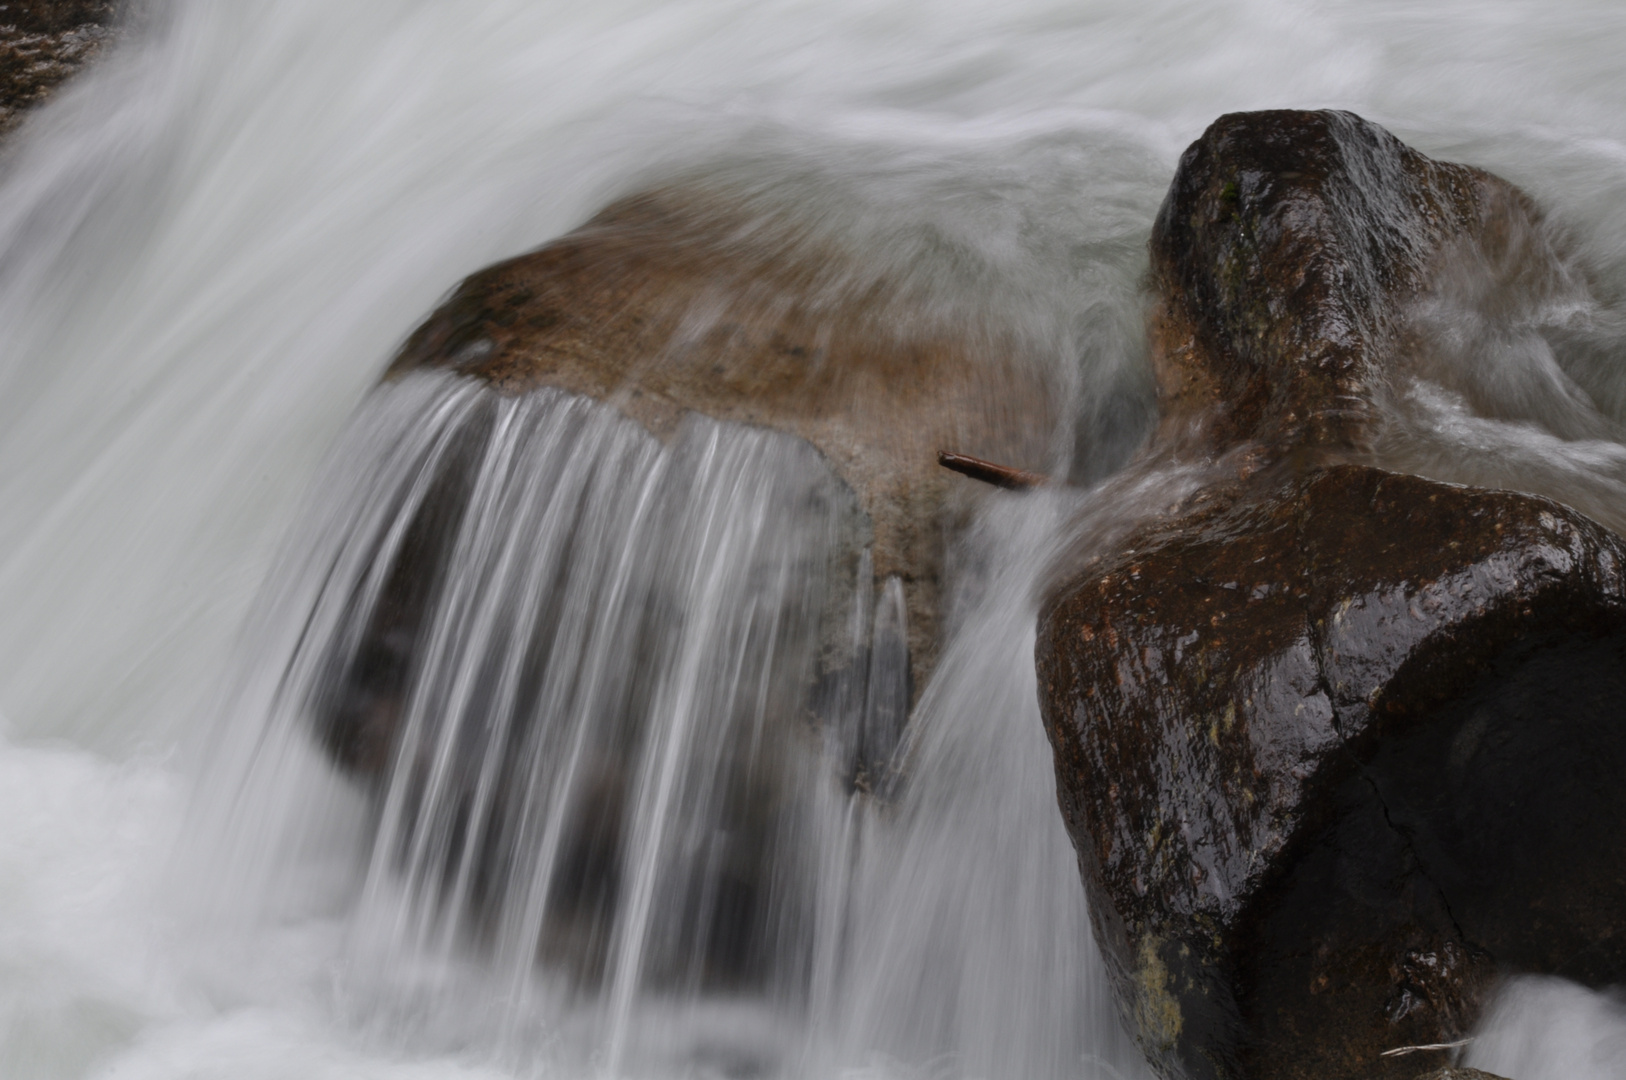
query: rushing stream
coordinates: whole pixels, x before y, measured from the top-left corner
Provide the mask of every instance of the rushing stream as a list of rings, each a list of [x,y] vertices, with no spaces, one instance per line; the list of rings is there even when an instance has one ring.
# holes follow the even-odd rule
[[[1444,345],[1395,400],[1389,460],[1436,476],[1546,490],[1621,528],[1626,512],[1626,10],[1608,3],[859,3],[177,0],[140,6],[116,48],[13,138],[0,171],[0,1068],[5,1080],[683,1076],[1123,1078],[1146,1075],[1109,1002],[1056,797],[1033,684],[1034,582],[1065,531],[1093,514],[1089,489],[987,496],[955,552],[947,638],[903,733],[902,593],[842,558],[850,509],[812,453],[787,437],[694,419],[664,443],[604,407],[551,393],[510,400],[443,376],[415,375],[370,392],[397,344],[463,274],[563,233],[612,199],[674,172],[719,167],[778,191],[881,263],[905,253],[950,297],[962,275],[1062,372],[1080,432],[1055,452],[1054,471],[1094,480],[1125,459],[1150,416],[1139,294],[1146,236],[1180,150],[1222,111],[1281,106],[1353,108],[1429,154],[1488,167],[1529,190],[1573,239],[1587,287],[1487,330],[1450,309],[1429,313]],[[1626,1071],[1626,1009],[1615,996],[1526,979],[1502,993],[1464,1059],[1516,1079],[1617,1077]],[[413,509],[455,473],[468,510],[438,536],[448,567],[424,622],[428,652],[391,702],[341,693],[391,553],[413,545]],[[334,769],[309,718],[388,708],[402,722],[403,746],[372,790]],[[833,650],[851,659],[820,724],[790,729],[760,721]]]

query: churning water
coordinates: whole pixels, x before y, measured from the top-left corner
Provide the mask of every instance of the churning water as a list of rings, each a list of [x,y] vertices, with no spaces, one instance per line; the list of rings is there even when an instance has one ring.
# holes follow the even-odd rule
[[[1180,149],[1221,111],[1280,106],[1354,108],[1432,155],[1484,165],[1531,190],[1571,235],[1586,285],[1487,329],[1445,310],[1441,354],[1397,394],[1390,454],[1424,472],[1561,492],[1604,519],[1626,520],[1626,13],[1610,3],[895,3],[608,3],[181,0],[142,7],[115,51],[20,133],[0,176],[0,1069],[5,1078],[414,1078],[624,1075],[1130,1077],[1142,1069],[1114,1022],[1094,957],[1034,698],[1032,579],[1089,494],[991,495],[960,550],[948,641],[900,746],[901,776],[855,786],[855,763],[897,737],[897,591],[842,560],[849,510],[816,461],[782,438],[695,421],[665,445],[600,408],[548,394],[517,402],[435,378],[409,378],[364,398],[396,343],[460,275],[568,230],[611,199],[670,173],[722,161],[869,228],[880,261],[901,237],[928,237],[946,272],[973,263],[1069,374],[1085,453],[1119,461],[1146,412],[1138,291],[1145,238]],[[1538,981],[1515,985],[1488,1018],[1468,1062],[1519,1078],[1617,1076],[1626,1068],[1626,1019],[1609,996]],[[412,549],[413,510],[443,476],[462,477],[467,513],[435,535],[450,568],[425,623],[434,658],[385,687],[344,672],[394,670],[359,648],[390,552]],[[304,716],[373,716],[381,709],[408,734],[371,794],[334,772]],[[764,726],[775,691],[846,650],[823,725]]]

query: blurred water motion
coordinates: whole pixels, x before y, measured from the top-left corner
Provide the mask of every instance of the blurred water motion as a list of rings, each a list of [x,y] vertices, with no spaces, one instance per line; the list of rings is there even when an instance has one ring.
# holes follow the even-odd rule
[[[153,5],[102,64],[20,132],[0,181],[0,774],[0,1071],[9,1077],[463,1077],[603,1071],[688,1074],[1128,1076],[1137,1068],[1106,1003],[1033,699],[1031,583],[1088,493],[992,497],[963,543],[942,658],[910,721],[907,782],[890,805],[852,796],[819,737],[782,737],[763,773],[719,764],[752,799],[758,774],[784,784],[789,851],[752,839],[745,863],[783,867],[790,884],[759,906],[797,928],[785,953],[766,949],[772,918],[754,924],[736,974],[675,995],[688,963],[650,920],[619,911],[565,983],[532,974],[526,938],[550,924],[508,914],[550,904],[543,836],[494,892],[442,860],[434,792],[478,799],[480,762],[456,757],[455,716],[509,721],[489,702],[422,726],[424,817],[402,800],[381,817],[294,721],[322,681],[298,639],[312,610],[324,635],[343,632],[315,567],[327,557],[356,585],[411,485],[411,461],[449,427],[409,420],[502,412],[430,382],[398,387],[367,404],[336,451],[341,430],[403,335],[463,273],[539,244],[654,179],[714,161],[805,192],[809,213],[849,214],[859,236],[913,236],[946,272],[968,259],[997,279],[1070,382],[1080,426],[1132,445],[1147,403],[1138,291],[1146,234],[1180,150],[1220,111],[1285,105],[1353,108],[1432,155],[1492,168],[1537,196],[1572,243],[1578,286],[1486,333],[1475,303],[1426,313],[1444,345],[1394,392],[1392,460],[1431,474],[1549,490],[1606,519],[1621,506],[1626,264],[1626,22],[1608,4],[1175,4],[600,4],[173,0]],[[611,611],[611,582],[645,590],[658,568],[757,567],[711,598],[721,626],[739,626],[741,591],[798,620],[830,519],[772,517],[773,499],[824,483],[772,439],[698,426],[668,449],[597,414],[571,413],[593,454],[551,457],[519,409],[505,447],[530,471],[490,473],[492,521],[541,520],[512,477],[555,476],[529,491],[570,502],[570,460],[626,470],[582,525],[631,545],[583,548],[579,584]],[[1607,997],[1515,982],[1467,1059],[1516,1077],[1617,1075],[1618,1011]],[[655,814],[664,762],[694,762],[738,716],[720,711],[638,758],[621,851],[657,851],[634,827],[684,830],[729,817]],[[503,544],[545,550],[548,530],[511,533],[474,530],[468,589],[435,617],[515,628]],[[740,695],[752,678],[682,680],[725,654],[677,633],[650,666],[590,685]],[[637,477],[688,469],[669,549],[628,525]],[[402,709],[461,695],[456,634]],[[763,483],[726,499],[708,445]],[[515,836],[550,819],[516,806],[483,819]],[[475,784],[435,788],[435,761],[456,761]],[[646,868],[628,903],[666,887],[660,858]],[[639,570],[619,578],[599,561],[625,557]],[[753,521],[777,539],[746,552]]]

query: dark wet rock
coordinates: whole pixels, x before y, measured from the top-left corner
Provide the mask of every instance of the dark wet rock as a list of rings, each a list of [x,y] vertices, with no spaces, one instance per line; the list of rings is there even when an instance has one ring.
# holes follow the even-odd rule
[[[1453,249],[1490,245],[1536,218],[1528,199],[1487,173],[1426,159],[1350,114],[1273,112],[1224,116],[1186,153],[1153,233],[1154,353],[1166,415],[1157,440],[1121,488],[1204,459],[1207,485],[1087,549],[1051,590],[1040,618],[1040,699],[1056,758],[1059,800],[1077,850],[1094,922],[1126,1019],[1163,1076],[1215,1078],[1405,1078],[1427,1063],[1384,1050],[1455,1041],[1475,1022],[1486,990],[1504,972],[1550,972],[1598,985],[1626,978],[1626,950],[1613,901],[1626,883],[1626,794],[1615,780],[1626,761],[1626,543],[1574,509],[1531,495],[1447,485],[1362,464],[1406,327],[1406,308]]]
[[[1527,195],[1479,169],[1431,160],[1352,114],[1282,112],[1223,116],[1187,151],[1154,227],[1150,250],[1156,301],[1151,326],[1166,438],[1178,428],[1187,436],[1195,416],[1197,436],[1214,447],[1251,439],[1281,452],[1341,451],[1366,445],[1398,351],[1405,343],[1411,300],[1426,289],[1445,257],[1463,248],[1492,252],[1507,246],[1537,214]]]
[[[111,36],[110,27],[119,4],[114,0],[8,0],[0,5],[0,136],[17,127],[28,112],[45,101],[64,81],[77,72],[103,48]]]
[[[1557,971],[1603,983],[1626,974],[1626,951],[1607,947],[1617,915],[1607,900],[1626,863],[1600,835],[1571,822],[1624,820],[1626,801],[1610,778],[1626,763],[1625,549],[1616,536],[1560,505],[1511,493],[1463,489],[1359,466],[1336,466],[1281,480],[1249,497],[1142,531],[1046,612],[1040,666],[1066,818],[1077,841],[1098,924],[1143,1038],[1172,1076],[1404,1076],[1402,1065],[1367,1070],[1382,1049],[1460,1038],[1476,1017],[1480,992],[1500,967]]]
[[[1505,1078],[1476,1069],[1463,1067],[1445,1067],[1422,1074],[1415,1080],[1507,1080]]]

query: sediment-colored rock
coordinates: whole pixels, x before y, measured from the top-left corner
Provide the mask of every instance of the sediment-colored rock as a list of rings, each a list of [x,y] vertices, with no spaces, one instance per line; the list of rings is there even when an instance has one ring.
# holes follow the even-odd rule
[[[998,313],[943,301],[975,290],[942,286],[942,267],[886,258],[868,238],[836,235],[781,194],[715,189],[692,180],[620,202],[553,244],[471,275],[404,343],[385,380],[451,373],[449,393],[478,389],[479,419],[463,426],[392,529],[387,555],[374,555],[377,589],[357,590],[322,659],[307,718],[332,759],[371,788],[399,792],[397,813],[431,836],[450,819],[443,886],[473,881],[461,914],[484,938],[534,918],[538,961],[591,986],[606,978],[634,886],[627,882],[652,788],[642,762],[671,740],[723,738],[673,772],[690,825],[659,905],[670,906],[663,960],[649,962],[650,980],[739,989],[765,979],[803,946],[787,930],[802,888],[784,868],[801,835],[793,808],[808,772],[790,763],[821,761],[851,786],[885,794],[914,688],[922,687],[936,651],[944,560],[959,519],[985,487],[938,465],[940,449],[991,459],[1002,481],[1032,483],[1051,450],[1060,408],[1043,375],[1054,365]],[[787,485],[771,512],[821,531],[804,567],[782,562],[795,530],[757,519],[778,554],[734,564],[697,600],[682,565],[647,580],[631,567],[593,596],[630,597],[628,612],[590,613],[562,583],[576,579],[568,560],[548,572],[524,625],[504,625],[479,640],[495,656],[523,641],[508,700],[482,686],[453,710],[424,702],[450,579],[467,570],[459,536],[475,525],[492,417],[522,397],[551,402],[561,390],[599,400],[672,445],[675,464],[635,518],[673,527],[637,554],[638,569],[701,552],[676,504],[709,489],[685,474],[713,475],[685,414],[780,432],[770,441],[740,430],[718,434],[724,449],[743,438],[772,445],[778,466],[741,477],[741,490]],[[611,686],[566,691],[575,659],[554,660],[554,637],[624,634]],[[555,727],[577,721],[581,698],[611,703],[585,727],[583,761],[550,792],[537,788],[553,766],[528,755],[569,742]],[[545,806],[559,827],[557,853],[542,879],[503,847],[507,837],[538,835],[531,817]],[[590,520],[609,500],[598,489],[574,526],[561,525],[560,553],[592,546]],[[735,667],[683,672],[713,653],[685,636],[691,616]],[[677,688],[702,675],[700,720],[683,735]],[[722,595],[728,612],[706,624],[693,609]],[[561,451],[590,462],[591,444]],[[516,899],[546,880],[537,903]],[[541,530],[540,518],[502,527]],[[728,620],[744,612],[750,634]]]
[[[1207,485],[1082,552],[1051,591],[1041,615],[1038,659],[1042,713],[1056,753],[1058,792],[1121,1006],[1147,1054],[1165,1077],[1319,1079],[1413,1077],[1419,1061],[1381,1055],[1388,1048],[1454,1041],[1475,1021],[1485,989],[1505,971],[1553,972],[1596,985],[1626,976],[1626,953],[1609,900],[1626,882],[1626,798],[1612,779],[1626,763],[1626,543],[1577,511],[1536,496],[1443,484],[1363,464],[1407,329],[1407,308],[1454,252],[1492,247],[1539,222],[1532,204],[1512,187],[1480,171],[1428,160],[1351,114],[1273,112],[1222,116],[1185,155],[1152,235],[1154,357],[1165,413],[1158,437],[1129,480],[1205,460]]]
[[[451,371],[513,396],[555,387],[610,404],[664,440],[674,434],[686,412],[776,430],[810,443],[853,498],[845,557],[820,624],[824,642],[817,685],[808,689],[814,715],[839,714],[854,682],[851,607],[861,565],[869,565],[877,597],[897,577],[904,597],[904,698],[923,687],[938,648],[941,584],[949,541],[980,485],[939,466],[938,451],[951,450],[1030,470],[1044,465],[1052,447],[1061,396],[1046,380],[1053,365],[998,314],[946,302],[939,268],[892,264],[779,195],[689,180],[615,203],[577,230],[539,249],[472,274],[404,343],[385,377],[394,380],[416,371]],[[350,772],[377,777],[390,759],[420,629],[466,496],[467,483],[448,475],[436,481],[394,561],[354,657],[346,661],[313,721],[329,752]],[[852,734],[855,782],[880,781],[893,737]]]
[[[457,370],[511,394],[551,385],[611,403],[658,435],[669,435],[685,411],[787,432],[811,442],[858,497],[878,582],[897,575],[905,590],[913,683],[919,689],[936,656],[943,555],[973,485],[938,466],[938,450],[959,451],[1026,469],[1043,468],[1058,418],[1057,397],[1043,375],[1048,364],[1007,330],[943,307],[923,282],[873,268],[781,207],[756,207],[738,193],[697,184],[675,186],[617,202],[572,233],[542,248],[472,275],[406,342],[390,370],[392,376],[424,367]]]

